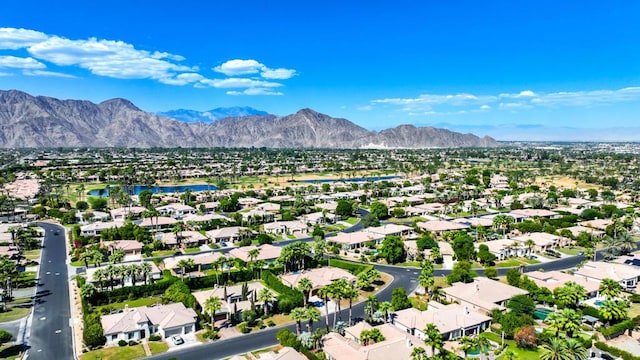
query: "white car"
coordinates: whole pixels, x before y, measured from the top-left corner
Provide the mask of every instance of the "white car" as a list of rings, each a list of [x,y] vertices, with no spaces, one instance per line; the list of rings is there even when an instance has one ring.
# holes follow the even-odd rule
[[[177,335],[175,335],[171,337],[172,342],[176,345],[180,345],[184,343],[184,341],[181,336]]]

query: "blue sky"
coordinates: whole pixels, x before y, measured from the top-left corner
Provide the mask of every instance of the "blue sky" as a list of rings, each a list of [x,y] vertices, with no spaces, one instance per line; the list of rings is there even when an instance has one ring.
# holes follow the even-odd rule
[[[0,89],[18,89],[37,95],[100,101],[116,97],[128,98],[141,108],[153,112],[181,108],[205,110],[223,106],[247,105],[282,116],[307,107],[334,116],[347,118],[364,127],[376,130],[407,123],[442,127],[505,139],[545,139],[640,140],[640,25],[640,1],[374,1],[360,2],[338,1],[255,1],[233,2],[211,1],[64,1],[50,2],[23,0],[5,3],[0,14]]]

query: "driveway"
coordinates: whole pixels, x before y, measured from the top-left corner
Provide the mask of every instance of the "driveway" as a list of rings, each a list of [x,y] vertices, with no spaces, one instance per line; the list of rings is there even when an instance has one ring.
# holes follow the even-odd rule
[[[181,335],[182,340],[183,338],[184,343],[179,345],[174,344],[174,343],[171,338],[169,338],[165,339],[165,341],[168,345],[169,347],[168,351],[172,351],[182,349],[201,344],[196,338],[195,333],[191,333],[189,334]]]

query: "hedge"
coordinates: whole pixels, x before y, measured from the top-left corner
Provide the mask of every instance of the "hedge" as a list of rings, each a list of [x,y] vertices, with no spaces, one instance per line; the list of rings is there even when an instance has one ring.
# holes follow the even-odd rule
[[[268,287],[278,293],[277,300],[278,300],[277,307],[280,312],[286,313],[290,312],[294,308],[299,307],[303,305],[303,294],[298,290],[285,285],[269,270],[264,270],[262,273],[262,279]]]
[[[117,302],[121,302],[129,299],[130,298],[140,298],[163,294],[167,288],[180,279],[175,277],[166,277],[162,279],[146,285],[139,285],[119,288],[109,291],[97,292],[91,300],[91,305],[96,306]]]
[[[224,281],[229,280],[233,283],[240,283],[253,280],[254,272],[249,270],[241,270],[237,271],[232,271],[218,275],[218,282],[219,280],[221,285]],[[185,279],[185,282],[191,290],[196,290],[206,288],[213,288],[216,284],[216,275],[207,275],[209,276],[189,278]]]
[[[633,320],[629,319],[608,327],[600,327],[598,330],[605,338],[610,339],[618,336],[624,333],[626,330],[634,328]]]
[[[596,342],[595,347],[612,355],[617,357],[621,357],[624,360],[640,360],[640,356],[635,356],[632,354],[618,348],[610,346],[605,343],[601,342]]]
[[[337,267],[346,270],[355,275],[357,275],[361,273],[369,270],[373,268],[373,266],[369,264],[365,264],[352,262],[336,259],[331,259],[330,262],[331,266]]]
[[[583,315],[586,315],[594,317],[601,321],[605,320],[601,317],[600,311],[597,308],[589,306],[584,306],[580,308]]]

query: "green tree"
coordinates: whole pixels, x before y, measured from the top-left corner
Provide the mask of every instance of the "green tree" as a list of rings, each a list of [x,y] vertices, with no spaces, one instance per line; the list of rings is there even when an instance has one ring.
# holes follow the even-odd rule
[[[8,342],[12,339],[13,335],[9,332],[5,330],[0,330],[0,346]]]
[[[623,300],[607,300],[603,302],[600,308],[600,314],[604,320],[610,321],[615,323],[628,317],[628,314],[627,314],[629,306],[627,302]]]
[[[467,261],[475,259],[474,239],[465,232],[455,232],[454,239],[452,245],[454,250],[455,256],[458,261]]]
[[[600,295],[605,297],[608,301],[609,300],[613,299],[619,296],[622,290],[622,286],[618,282],[614,280],[609,278],[604,278],[601,283],[598,290]]]
[[[404,288],[395,288],[392,292],[391,302],[392,308],[396,311],[412,307],[411,303],[407,296],[406,292]]]
[[[395,264],[404,261],[406,257],[406,253],[403,242],[401,238],[397,236],[386,236],[381,245],[379,252],[379,256],[384,259],[390,264]]]
[[[519,287],[520,286],[521,278],[521,274],[518,270],[514,269],[509,269],[506,274],[507,282],[510,285],[515,287]]]
[[[296,325],[296,335],[300,337],[301,331],[301,321],[305,320],[305,316],[306,316],[304,308],[299,307],[292,309],[292,310],[289,315],[292,320],[295,321]]]
[[[426,249],[430,249],[437,248],[438,246],[437,242],[432,236],[430,232],[426,232],[421,235],[421,236],[416,242],[419,251],[423,251]]]
[[[376,201],[371,204],[370,209],[370,213],[380,220],[385,219],[389,217],[389,211],[388,206],[378,201]]]
[[[557,338],[552,338],[549,343],[543,344],[540,348],[541,352],[540,356],[540,360],[574,360],[571,356],[566,350],[566,347],[563,341]]]
[[[477,277],[477,273],[471,269],[471,263],[467,261],[459,261],[455,263],[453,268],[451,272],[447,277],[447,283],[452,284],[458,282],[468,283],[472,281],[474,277]]]
[[[425,344],[431,347],[431,353],[434,354],[436,349],[441,350],[443,347],[444,343],[442,335],[434,323],[430,323],[426,325],[423,331],[425,338],[424,340]]]
[[[335,214],[345,218],[347,218],[354,214],[354,210],[353,206],[354,202],[349,200],[339,200],[336,207]]]
[[[506,307],[512,310],[515,314],[520,315],[533,315],[533,311],[536,309],[536,305],[533,299],[528,295],[515,295],[507,302]]]
[[[213,329],[215,326],[215,315],[217,311],[221,309],[222,306],[221,299],[217,297],[210,297],[205,301],[203,309],[205,313],[209,314],[211,318],[211,328]]]
[[[304,307],[306,307],[309,299],[309,295],[312,289],[313,289],[313,285],[312,281],[308,278],[306,277],[302,277],[298,282],[297,286],[298,290],[302,292],[304,296]]]

